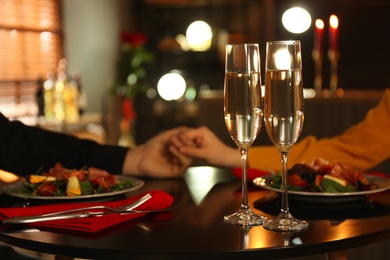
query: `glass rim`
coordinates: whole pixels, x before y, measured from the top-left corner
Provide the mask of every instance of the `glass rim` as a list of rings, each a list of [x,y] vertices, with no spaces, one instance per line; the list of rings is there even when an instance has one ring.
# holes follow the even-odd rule
[[[259,44],[257,43],[229,43],[225,45],[228,46],[257,46],[258,48]]]
[[[267,44],[276,44],[274,45],[279,44],[300,44],[300,40],[278,40],[274,41],[267,41]]]

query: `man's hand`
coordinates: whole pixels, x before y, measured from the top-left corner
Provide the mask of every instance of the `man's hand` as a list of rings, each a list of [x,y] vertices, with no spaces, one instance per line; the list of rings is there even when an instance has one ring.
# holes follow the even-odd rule
[[[145,176],[155,178],[181,177],[183,174],[192,163],[193,159],[180,152],[177,147],[173,145],[171,140],[185,131],[188,128],[182,127],[177,128],[166,131],[152,138],[143,145],[135,148],[129,151],[126,157],[123,168],[123,173],[131,175]],[[191,146],[189,141],[184,144]]]

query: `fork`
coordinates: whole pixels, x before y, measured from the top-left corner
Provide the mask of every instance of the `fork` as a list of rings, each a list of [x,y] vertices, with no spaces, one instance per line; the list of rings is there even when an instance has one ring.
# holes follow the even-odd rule
[[[106,211],[121,213],[131,210],[135,209],[135,208],[144,203],[152,197],[149,193],[139,199],[126,205],[119,207],[115,208],[103,205],[100,205],[85,207],[80,208],[61,211],[50,213],[39,215],[42,217],[46,217],[59,215],[84,211],[99,209],[108,210]]]
[[[125,214],[138,213],[142,214],[153,213],[161,212],[171,210],[171,208],[162,208],[164,209],[146,210],[129,210],[118,212],[117,210],[113,211],[95,212],[85,212],[85,211],[78,213],[61,214],[52,216],[42,216],[38,215],[32,216],[24,216],[8,218],[3,220],[2,223],[6,225],[17,224],[25,224],[37,222],[40,222],[56,220],[75,219],[79,218],[98,217],[110,214]]]

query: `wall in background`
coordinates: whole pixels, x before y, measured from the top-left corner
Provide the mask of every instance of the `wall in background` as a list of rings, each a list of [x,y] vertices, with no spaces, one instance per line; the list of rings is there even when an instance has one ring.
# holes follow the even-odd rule
[[[102,108],[102,101],[107,95],[107,89],[109,85],[109,81],[113,78],[118,48],[118,41],[120,26],[118,15],[118,1],[98,0],[63,0],[63,20],[64,34],[65,54],[68,60],[68,69],[69,73],[76,70],[80,71],[82,75],[82,85],[87,92],[88,102],[87,112],[100,112]]]

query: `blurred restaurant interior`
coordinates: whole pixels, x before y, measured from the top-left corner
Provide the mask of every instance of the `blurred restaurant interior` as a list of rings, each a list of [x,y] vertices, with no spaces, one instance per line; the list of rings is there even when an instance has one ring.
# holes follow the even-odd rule
[[[196,126],[207,125],[224,141],[233,146],[224,124],[223,109],[224,47],[226,43],[257,42],[261,45],[262,67],[264,63],[266,41],[294,39],[302,41],[303,76],[306,99],[304,128],[300,138],[310,135],[328,137],[336,135],[363,119],[366,112],[378,102],[385,88],[390,86],[388,71],[390,38],[386,30],[390,5],[388,0],[131,0],[46,0],[22,1],[0,0],[0,111],[11,119],[17,119],[29,124],[94,139],[101,142],[129,145],[138,145],[159,132],[178,125]],[[63,86],[62,102],[62,106],[54,105],[48,99],[50,85],[53,90],[59,81]],[[263,128],[255,144],[270,144]],[[299,6],[298,13],[285,12]],[[76,101],[68,101],[74,90]],[[201,26],[193,32],[190,25]],[[332,24],[330,17],[336,18],[336,23]],[[48,113],[50,105],[55,108]]]

